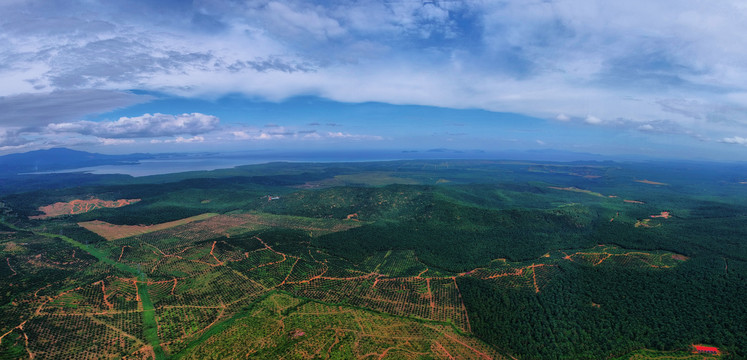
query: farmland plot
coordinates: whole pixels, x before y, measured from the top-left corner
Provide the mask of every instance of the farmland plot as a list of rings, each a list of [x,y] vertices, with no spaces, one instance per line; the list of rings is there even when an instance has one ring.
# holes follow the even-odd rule
[[[291,358],[310,358],[325,357],[332,353],[348,358],[369,358],[417,359],[426,356],[443,359],[455,358],[502,359],[501,355],[478,340],[456,333],[451,327],[435,324],[422,324],[403,318],[387,316],[341,306],[332,306],[314,302],[306,302],[281,294],[273,294],[254,306],[251,311],[251,315],[238,319],[227,329],[218,336],[211,336],[183,353],[185,359],[198,359],[207,357],[222,358],[235,358],[274,359],[280,356]]]

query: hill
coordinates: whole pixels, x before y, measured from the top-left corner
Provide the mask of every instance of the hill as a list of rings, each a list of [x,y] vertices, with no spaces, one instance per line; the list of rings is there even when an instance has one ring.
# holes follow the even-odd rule
[[[49,149],[33,151],[24,153],[19,153],[0,156],[0,177],[10,177],[22,173],[55,171],[59,170],[80,168],[101,165],[111,165],[131,163],[145,159],[152,158],[152,155],[144,154],[116,155],[107,155],[73,150],[65,148],[53,148]]]

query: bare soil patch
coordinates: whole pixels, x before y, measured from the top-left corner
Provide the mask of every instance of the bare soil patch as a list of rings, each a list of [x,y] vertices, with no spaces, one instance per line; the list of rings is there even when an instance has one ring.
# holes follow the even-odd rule
[[[118,225],[112,224],[98,220],[78,223],[78,225],[85,228],[90,231],[94,232],[108,240],[114,240],[166,229],[196,221],[204,220],[217,215],[213,213],[207,213],[183,219],[159,224],[149,225]]]
[[[43,219],[65,215],[70,215],[84,213],[100,208],[116,208],[136,203],[142,199],[123,199],[111,201],[98,199],[83,200],[78,199],[67,202],[59,202],[49,205],[40,207],[37,209],[45,214],[28,217],[32,219]]]
[[[667,186],[670,184],[660,182],[652,181],[645,179],[643,180],[633,180],[636,182],[648,184],[655,185],[660,185]]]
[[[641,204],[645,204],[646,203],[642,201],[632,200],[628,200],[627,199],[623,200],[624,202],[629,203]]]
[[[602,194],[588,190],[581,189],[573,187],[562,187],[548,186],[548,188],[558,190],[568,191],[581,193],[585,193],[591,195],[601,197],[605,197]]]

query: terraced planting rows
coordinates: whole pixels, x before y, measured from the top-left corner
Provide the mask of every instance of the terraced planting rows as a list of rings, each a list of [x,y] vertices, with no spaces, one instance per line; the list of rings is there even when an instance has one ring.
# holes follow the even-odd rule
[[[8,263],[16,265],[13,274],[0,280],[4,289],[17,293],[9,304],[0,308],[0,358],[39,358],[60,359],[108,357],[125,357],[142,351],[147,345],[143,333],[142,310],[135,288],[118,278],[122,275],[118,270],[100,262],[86,253],[74,248],[59,239],[29,235],[19,235],[11,252],[4,253]]]
[[[211,336],[180,354],[184,359],[228,358],[276,359],[281,356],[287,358],[328,358],[333,354],[345,358],[378,358],[419,359],[424,357],[478,359],[504,359],[502,355],[475,338],[462,335],[447,326],[417,322],[402,318],[383,315],[343,306],[337,306],[305,301],[284,294],[274,293],[252,307],[249,315],[234,320],[219,335]]]

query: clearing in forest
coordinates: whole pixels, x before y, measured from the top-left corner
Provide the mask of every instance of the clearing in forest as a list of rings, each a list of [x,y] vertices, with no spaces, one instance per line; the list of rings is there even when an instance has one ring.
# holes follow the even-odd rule
[[[37,209],[45,214],[42,215],[30,216],[29,219],[43,219],[65,215],[69,215],[85,213],[100,208],[118,208],[138,202],[141,199],[123,199],[112,201],[98,199],[94,198],[95,199],[83,200],[73,200],[69,202],[59,202],[49,205],[40,207]]]
[[[591,195],[601,197],[605,197],[601,193],[595,192],[588,190],[581,189],[574,187],[563,187],[549,186],[547,187],[551,189],[560,190],[574,192],[583,193]]]
[[[196,221],[204,220],[219,214],[212,213],[204,214],[164,223],[151,225],[117,225],[97,220],[85,222],[79,222],[78,225],[103,237],[108,240],[115,240],[166,229]]]
[[[667,186],[670,184],[660,182],[652,181],[644,179],[645,180],[633,180],[636,182],[647,184],[656,185],[660,185]]]
[[[602,264],[607,265],[629,267],[670,268],[678,265],[678,261],[684,261],[689,258],[683,255],[665,251],[634,251],[620,248],[616,246],[608,245],[600,245],[591,249],[574,252],[569,254],[564,252],[564,260],[576,262],[585,265],[597,266]]]
[[[660,214],[652,215],[649,216],[652,218],[662,218],[667,219],[671,217],[671,216],[670,212],[666,211],[662,211]]]
[[[650,228],[659,227],[663,224],[651,224],[651,219],[643,219],[641,220],[637,220],[634,226],[637,228],[639,227]]]
[[[251,213],[237,214],[231,216],[245,220],[243,227],[250,226],[254,228],[282,228],[302,230],[308,231],[315,235],[322,235],[330,233],[348,230],[362,225],[358,220],[353,222],[340,219],[325,219],[285,215],[280,215],[256,212]]]

